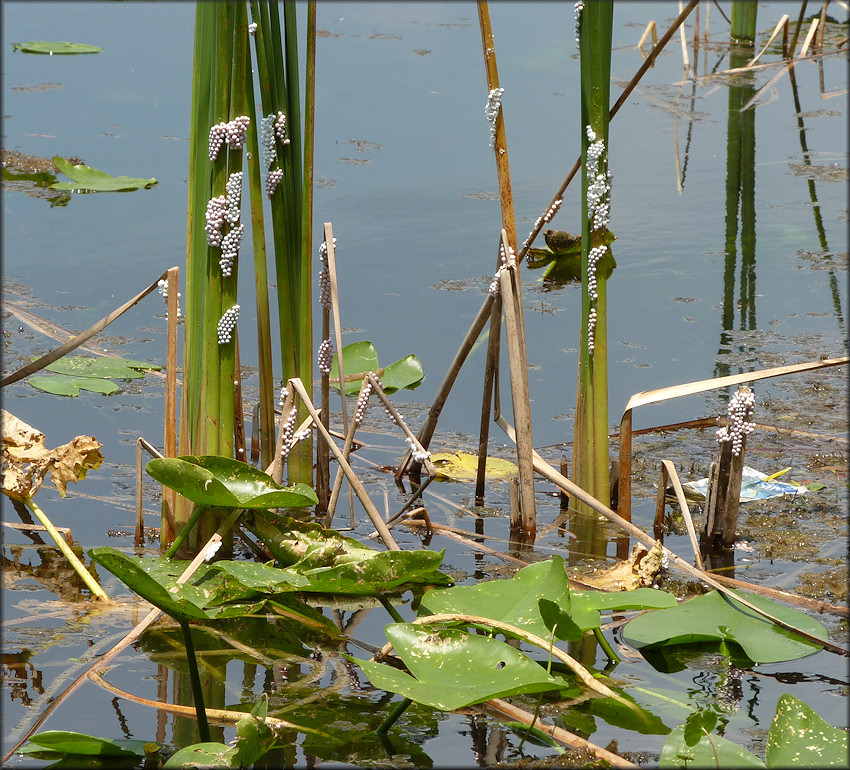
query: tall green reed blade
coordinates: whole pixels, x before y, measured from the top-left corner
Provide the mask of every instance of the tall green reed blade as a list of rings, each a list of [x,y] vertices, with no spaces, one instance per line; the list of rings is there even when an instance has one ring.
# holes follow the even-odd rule
[[[731,41],[748,45],[754,45],[756,34],[756,24],[758,3],[751,0],[733,0],[732,4],[731,19]]]
[[[264,115],[277,115],[280,111],[286,116],[287,144],[277,143],[279,166],[284,175],[271,196],[271,207],[278,302],[282,375],[283,381],[298,376],[312,388],[312,307],[311,254],[305,243],[310,244],[310,238],[304,234],[302,142],[296,15],[294,3],[284,3],[282,29],[278,5],[251,2],[252,19],[259,24],[255,39],[260,96]],[[312,478],[312,442],[306,441],[291,453],[289,461],[290,481],[310,482]]]
[[[611,48],[614,3],[609,0],[593,0],[577,11],[577,32],[579,41],[581,80],[582,192],[582,320],[573,466],[574,482],[606,505],[610,502],[609,480],[606,282],[611,258],[605,243],[608,223],[607,208],[610,198],[610,180],[607,175]]]

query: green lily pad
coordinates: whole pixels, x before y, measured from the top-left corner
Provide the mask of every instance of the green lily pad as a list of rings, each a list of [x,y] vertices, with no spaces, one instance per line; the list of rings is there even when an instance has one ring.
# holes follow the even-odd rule
[[[112,381],[94,377],[56,375],[33,375],[26,380],[29,384],[39,390],[56,395],[77,397],[82,390],[100,393],[108,396],[119,390],[119,386]]]
[[[385,393],[389,394],[404,388],[410,389],[421,383],[424,376],[423,368],[418,358],[414,354],[409,355],[391,364],[385,368],[381,378],[381,383]]]
[[[13,43],[14,50],[20,51],[23,53],[55,55],[92,54],[102,52],[103,48],[88,44],[64,42],[30,41],[31,42]]]
[[[200,506],[228,508],[291,508],[312,506],[318,502],[315,492],[302,482],[286,488],[277,484],[270,476],[246,463],[220,456],[208,455],[199,457],[185,456],[177,458],[157,458],[146,463],[146,471],[155,479]]]
[[[104,172],[85,165],[73,165],[60,156],[54,156],[52,160],[63,174],[74,180],[72,183],[58,182],[51,185],[51,189],[60,190],[83,190],[97,192],[124,192],[133,191],[141,188],[148,189],[159,182],[154,178],[139,178],[124,176],[114,177]]]
[[[462,482],[475,481],[477,477],[478,456],[467,452],[458,451],[454,452],[437,452],[432,454],[430,459],[434,463],[438,477]],[[485,475],[489,480],[511,478],[518,475],[518,468],[512,461],[488,456],[486,460]]]
[[[66,375],[95,378],[114,379],[135,379],[145,377],[144,370],[160,370],[160,365],[126,359],[105,357],[66,356],[44,367],[49,371]]]
[[[343,346],[343,366],[346,379],[345,392],[349,395],[356,395],[360,390],[364,375],[372,370],[379,375],[383,389],[388,394],[403,388],[411,388],[420,383],[424,376],[421,364],[416,356],[411,354],[391,364],[381,371],[376,349],[370,341],[360,341]],[[339,377],[338,360],[335,353],[332,362],[330,376],[332,385],[339,391],[338,381]],[[352,379],[352,375],[358,375]]]
[[[659,768],[704,768],[714,770],[718,768],[734,768],[757,767],[764,768],[765,764],[753,753],[721,736],[715,734],[707,735],[703,732],[697,744],[689,745],[685,739],[685,730],[683,726],[677,726],[671,732],[665,741],[659,761]]]
[[[234,767],[233,760],[234,748],[223,743],[215,742],[204,742],[190,745],[180,749],[171,756],[163,766],[164,770],[169,770],[183,768],[197,768]]]
[[[391,666],[344,656],[361,666],[375,687],[402,695],[415,701],[446,711],[451,711],[494,698],[502,698],[517,694],[570,689],[564,680],[549,675],[544,668],[516,649],[492,637],[468,633],[458,629],[430,630],[418,625],[404,623],[387,625],[386,636],[409,670],[410,675]]]
[[[35,734],[30,738],[28,743],[18,750],[23,753],[33,753],[47,750],[58,753],[79,756],[105,756],[118,757],[145,756],[145,747],[148,742],[142,740],[122,739],[108,739],[96,737],[77,732],[53,730]]]
[[[766,759],[768,767],[796,767],[819,768],[848,766],[848,733],[829,724],[805,703],[792,695],[786,693],[780,696],[775,715],[768,734],[766,749]]]
[[[372,343],[368,341],[360,341],[344,346],[342,351],[344,372],[347,380],[345,387],[345,392],[350,395],[355,395],[359,392],[362,381],[362,375],[370,371],[377,371],[379,367],[377,352]],[[337,380],[335,387],[339,389],[338,381],[339,375],[337,354],[335,353],[332,362],[330,374],[331,381]],[[349,376],[361,373],[361,379],[348,381]]]
[[[276,593],[292,590],[307,585],[310,581],[305,577],[291,570],[278,568],[271,565],[245,561],[232,561],[227,560],[217,562],[212,565],[213,569],[225,572],[246,587],[261,592]]]
[[[625,641],[640,650],[702,642],[722,642],[728,645],[737,645],[750,660],[761,663],[768,663],[792,660],[809,655],[820,650],[822,646],[804,639],[776,625],[749,609],[716,591],[685,601],[677,606],[638,616],[625,626],[623,636]],[[828,640],[828,633],[824,626],[804,613],[777,603],[763,596],[734,591],[739,595],[774,616],[821,639]]]
[[[484,581],[472,586],[459,586],[429,591],[422,599],[420,614],[459,613],[488,617],[508,623],[546,639],[550,637],[552,624],[558,622],[561,630],[556,630],[556,638],[571,639],[575,627],[583,631],[598,627],[601,623],[600,609],[613,610],[661,605],[672,606],[676,600],[672,595],[653,589],[614,593],[592,592],[571,592],[562,556],[555,556],[550,560],[533,564],[520,570],[509,580]],[[564,613],[573,622],[570,626],[558,613]]]

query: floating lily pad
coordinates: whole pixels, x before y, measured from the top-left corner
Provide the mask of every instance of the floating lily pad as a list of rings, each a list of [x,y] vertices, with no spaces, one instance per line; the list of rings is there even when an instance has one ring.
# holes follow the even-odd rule
[[[574,636],[576,629],[582,632],[601,625],[600,609],[615,610],[675,605],[677,599],[671,594],[654,589],[643,589],[613,593],[593,592],[571,592],[562,556],[555,556],[550,560],[529,565],[518,572],[511,579],[484,581],[475,585],[433,590],[425,594],[421,601],[420,614],[457,613],[486,617],[508,623],[545,639],[550,637],[552,627],[557,623],[556,638],[579,638]]]
[[[685,730],[683,726],[679,726],[671,731],[664,744],[659,761],[659,768],[736,768],[757,767],[764,768],[765,764],[753,753],[725,738],[715,734],[707,735],[703,732],[697,744],[688,745],[685,739]]]
[[[786,693],[780,696],[774,718],[769,731],[766,747],[766,760],[769,767],[806,767],[810,768],[847,767],[848,757],[848,733],[829,724],[805,703],[792,695]]]
[[[106,357],[66,356],[44,367],[47,371],[68,375],[88,377],[119,379],[135,379],[145,377],[144,370],[161,370],[159,365],[129,359]]]
[[[22,753],[33,753],[47,751],[77,756],[101,756],[122,757],[145,756],[145,746],[150,744],[143,740],[121,739],[108,739],[96,737],[77,732],[53,730],[35,734],[30,739],[28,743],[18,750]]]
[[[102,52],[103,48],[88,44],[64,42],[30,41],[31,42],[13,43],[14,50],[24,53],[54,55],[92,54]]]
[[[159,182],[154,178],[140,178],[124,176],[115,177],[101,171],[82,164],[74,165],[59,156],[54,156],[53,161],[63,174],[75,181],[70,183],[64,182],[58,182],[51,185],[51,189],[76,191],[81,190],[96,192],[127,192],[143,188],[147,189]]]
[[[110,380],[100,378],[79,376],[69,376],[57,374],[55,375],[33,375],[26,380],[30,385],[42,391],[56,395],[74,397],[79,395],[80,389],[109,395],[119,390],[119,386]]]
[[[270,476],[246,463],[224,457],[210,455],[201,457],[185,456],[177,458],[158,458],[147,462],[146,471],[156,480],[174,490],[198,505],[209,507],[236,508],[291,508],[315,505],[318,501],[315,492],[302,482],[286,488],[277,484]]]
[[[349,395],[355,395],[359,392],[365,374],[372,371],[378,374],[385,393],[391,393],[403,388],[410,388],[422,381],[424,374],[421,364],[416,356],[411,354],[391,364],[382,370],[379,365],[378,353],[370,341],[360,341],[343,346],[343,367],[346,379],[345,392]],[[331,382],[338,391],[339,376],[337,355],[335,354],[332,361],[330,376]]]
[[[430,459],[434,463],[437,473],[437,478],[443,478],[461,482],[475,481],[477,477],[478,456],[473,454],[461,451],[451,452],[437,452],[432,454]],[[518,475],[518,467],[511,461],[487,456],[484,475],[490,480],[511,478]]]
[[[657,648],[704,642],[717,642],[739,647],[750,660],[759,663],[770,663],[797,659],[819,651],[822,646],[804,639],[780,627],[749,609],[716,591],[685,601],[677,606],[638,616],[624,627],[623,639],[638,649],[650,651]],[[827,630],[822,624],[805,614],[758,595],[734,591],[755,605],[776,617],[819,638],[828,639]]]
[[[386,628],[386,636],[409,670],[410,675],[391,666],[344,656],[361,666],[375,687],[400,694],[413,700],[445,711],[450,711],[494,698],[502,698],[517,694],[569,689],[579,692],[563,680],[549,675],[544,668],[513,647],[492,637],[468,633],[458,629],[433,630],[412,624],[389,624]]]

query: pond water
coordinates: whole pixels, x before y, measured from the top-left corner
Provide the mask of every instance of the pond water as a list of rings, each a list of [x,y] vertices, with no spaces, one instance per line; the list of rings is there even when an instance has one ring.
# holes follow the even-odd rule
[[[729,68],[728,26],[711,5],[711,43],[690,51],[693,77],[684,77],[680,45],[671,42],[610,125],[610,167],[614,174],[611,226],[617,267],[609,284],[609,406],[613,431],[631,394],[674,384],[847,354],[847,62],[844,53],[802,62],[760,94],[755,112],[755,249],[752,258],[727,230],[727,122],[729,91],[742,81],[710,75]],[[415,352],[427,375],[417,390],[393,396],[416,430],[491,282],[500,223],[496,178],[484,112],[486,87],[475,3],[334,3],[318,7],[315,231],[330,220],[336,236],[344,342],[370,339],[387,363]],[[194,4],[185,3],[3,3],[4,149],[33,157],[73,156],[112,174],[158,178],[154,188],[133,193],[74,195],[60,206],[4,171],[3,210],[4,375],[58,344],[12,311],[24,311],[71,331],[82,331],[184,259]],[[756,383],[757,422],[797,429],[782,436],[754,433],[747,462],[770,474],[792,465],[791,478],[827,485],[798,502],[753,503],[742,513],[738,577],[839,602],[846,600],[846,366]],[[97,615],[73,600],[79,588],[55,552],[20,531],[3,527],[4,753],[77,673],[73,662],[109,648],[146,613],[111,576],[103,576],[107,593],[128,599],[119,610]],[[520,241],[544,211],[580,151],[578,83],[572,4],[522,3],[491,6]],[[151,375],[111,396],[54,397],[21,382],[3,388],[4,408],[45,433],[50,447],[86,433],[102,441],[105,461],[63,499],[46,484],[38,501],[57,525],[69,527],[82,549],[107,544],[132,550],[136,438],[162,443],[163,382]],[[623,662],[612,675],[637,687],[664,689],[694,703],[725,703],[725,736],[763,756],[765,738],[779,695],[790,690],[837,726],[846,726],[846,665],[839,656],[822,651],[803,660],[743,671],[704,657],[674,675],[663,675],[641,660]],[[538,271],[522,268],[535,447],[555,463],[572,439],[579,338],[580,286],[547,286]],[[490,718],[421,708],[399,722],[405,753],[436,766],[487,764],[520,759],[519,740]],[[187,724],[85,683],[42,727],[177,743]],[[705,477],[715,449],[712,430],[636,438],[633,521],[651,532],[658,462],[670,457],[685,480]],[[165,327],[163,303],[155,293],[97,337],[97,347],[133,359],[164,363]],[[462,372],[441,417],[433,449],[473,449],[477,442],[485,345],[478,348]],[[644,60],[636,44],[650,19],[664,31],[675,14],[675,3],[618,3],[615,8],[612,101]],[[152,640],[118,658],[109,681],[142,697],[157,698],[169,658]],[[564,723],[603,747],[613,740],[635,760],[657,758],[665,736],[637,733],[584,713]],[[635,429],[723,414],[730,394],[724,389],[637,410]],[[511,574],[503,561],[438,537],[428,547],[446,550],[446,567],[460,580]],[[235,658],[226,665],[222,703],[250,702],[271,683],[277,698],[287,698],[283,679],[256,674]],[[426,501],[433,520],[472,530],[470,486],[442,483]],[[390,697],[366,686],[341,689],[345,723],[379,724]],[[64,39],[103,47],[97,56],[35,56],[13,51],[13,42]],[[405,446],[376,416],[363,457],[379,466],[397,463]],[[486,534],[507,538],[508,485],[494,482],[486,490]],[[360,467],[373,499],[393,513],[404,499],[387,475],[364,464]],[[797,19],[799,4],[775,1],[758,8],[762,44],[783,12]],[[249,318],[240,325],[247,399],[257,388]],[[553,227],[578,230],[579,181],[573,183]],[[357,639],[380,646],[387,617],[379,607],[357,628]],[[566,540],[551,532],[521,556],[531,562],[566,550]],[[382,762],[377,745],[365,745],[321,764]],[[558,516],[558,501],[541,482],[538,515],[544,525]],[[781,69],[756,69],[744,84],[758,91]],[[146,485],[147,525],[158,526],[155,484]],[[306,660],[286,668],[290,682],[310,680],[312,665]],[[830,6],[844,24],[830,24],[825,46],[846,35],[846,13]],[[824,615],[834,642],[847,646],[846,625]],[[495,454],[510,457],[510,443],[494,426],[491,441]],[[643,700],[670,727],[684,716]],[[674,531],[664,543],[687,558],[687,539]],[[344,680],[338,658],[319,683]],[[401,547],[420,547],[416,534],[398,531]],[[548,757],[552,750],[524,745],[522,755]],[[21,521],[4,497],[4,522]]]

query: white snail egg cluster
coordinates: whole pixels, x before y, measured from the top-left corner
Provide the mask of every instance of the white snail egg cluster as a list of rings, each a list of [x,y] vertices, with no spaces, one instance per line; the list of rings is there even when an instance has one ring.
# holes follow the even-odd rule
[[[286,387],[282,387],[280,393],[278,407],[282,409],[286,398],[288,395],[288,391]]]
[[[504,88],[496,88],[489,91],[487,102],[485,108],[485,115],[490,127],[490,137],[489,146],[493,149],[495,145],[496,129],[496,122],[504,92]]]
[[[218,342],[220,345],[229,343],[232,338],[232,333],[236,325],[240,309],[239,305],[235,304],[223,315],[218,324]]]
[[[250,118],[244,115],[239,116],[228,122],[222,122],[211,127],[209,138],[209,161],[215,161],[224,142],[233,149],[242,149],[247,138],[247,129],[250,124]]]
[[[369,400],[373,387],[371,381],[367,381],[366,385],[361,392],[355,407],[355,424],[359,426],[362,422],[366,415]],[[373,370],[368,373],[380,384],[380,381]]]
[[[271,198],[274,192],[283,178],[283,171],[280,169],[276,169],[269,172],[266,179],[266,183],[265,187],[267,196]]]
[[[168,283],[166,279],[160,279],[157,284],[158,288],[160,294],[167,303],[168,292],[167,287]],[[180,318],[181,316],[181,312],[178,303],[177,312],[177,317]],[[179,291],[177,294],[178,301],[182,295]]]
[[[281,427],[281,457],[285,460],[295,442],[294,428],[297,417],[297,408],[293,406],[285,422]]]
[[[242,186],[243,174],[241,171],[230,174],[226,186],[226,208],[224,212],[224,217],[231,225],[236,223],[239,219],[241,214],[241,192]]]
[[[220,246],[222,239],[221,229],[224,222],[227,205],[227,199],[223,196],[218,196],[213,198],[208,202],[206,210],[206,222],[205,231],[207,234],[207,241],[210,246]]]
[[[597,266],[599,261],[607,252],[607,247],[603,245],[592,248],[588,255],[588,292],[591,300],[595,301],[598,299],[597,286]]]
[[[272,114],[262,117],[260,139],[263,152],[263,159],[267,172],[276,160],[277,156],[274,131],[274,126],[277,119],[275,115]]]
[[[320,303],[322,307],[330,309],[332,305],[330,279],[329,270],[326,264],[321,270],[319,275],[320,293]]]
[[[739,456],[742,450],[744,436],[752,433],[756,425],[750,421],[755,405],[755,394],[751,391],[739,390],[731,399],[727,408],[727,414],[730,420],[730,424],[717,430],[716,435],[718,443],[724,443],[731,442],[733,456]]]
[[[333,356],[333,342],[329,339],[325,339],[320,345],[318,352],[318,367],[321,372],[327,374],[331,371]]]
[[[574,9],[575,17],[575,41],[577,46],[579,46],[580,42],[581,18],[584,4],[581,0],[575,3]]]
[[[219,265],[223,276],[228,278],[232,273],[232,267],[235,260],[238,255],[239,246],[244,232],[244,224],[239,224],[238,226],[231,229],[223,239],[221,243],[221,257],[219,261]]]
[[[410,450],[412,459],[416,462],[421,463],[430,458],[431,454],[428,450],[421,451],[417,448],[417,444],[408,436],[405,440]]]
[[[597,320],[597,312],[595,308],[591,308],[589,312],[588,325],[588,352],[593,355],[595,344],[594,338],[595,336],[595,328]]]
[[[248,29],[249,33],[251,36],[255,36],[258,26],[256,22],[253,22],[248,25]]]
[[[282,145],[288,145],[290,142],[286,135],[286,116],[282,111],[278,111],[274,126],[275,134]]]
[[[515,253],[512,247],[507,247],[510,249],[506,255],[504,245],[500,243],[499,253],[500,263],[488,289],[489,295],[495,298],[499,295],[501,290],[500,283],[500,276],[510,261],[515,259]]]

